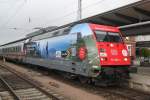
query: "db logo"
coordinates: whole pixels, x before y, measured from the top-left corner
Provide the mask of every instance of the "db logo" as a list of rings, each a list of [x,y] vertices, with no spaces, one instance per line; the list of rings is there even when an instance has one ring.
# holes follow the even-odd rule
[[[111,51],[112,56],[113,55],[118,55],[118,54],[117,50],[113,49]]]

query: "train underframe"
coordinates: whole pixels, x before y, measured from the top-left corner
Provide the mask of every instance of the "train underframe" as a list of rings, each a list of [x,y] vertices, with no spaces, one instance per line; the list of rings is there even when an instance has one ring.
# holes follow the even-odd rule
[[[104,85],[108,86],[115,85],[119,85],[119,82],[120,84],[124,82],[128,79],[130,78],[129,73],[129,66],[116,66],[118,67],[114,66],[108,66],[110,67],[106,66],[108,67],[102,67],[101,73],[95,78],[95,84],[98,85],[106,86]]]
[[[81,83],[94,83],[95,85],[102,86],[109,86],[122,84],[122,82],[127,81],[125,80],[130,78],[129,75],[129,66],[101,66],[101,70],[100,71],[96,71],[95,69],[95,73],[97,73],[97,77],[91,77],[79,75],[67,72],[62,72],[60,71],[63,75],[64,76],[67,78],[72,79],[78,78],[79,79]],[[14,60],[12,61],[18,62],[19,60],[12,59]],[[13,60],[6,57],[4,57],[8,59],[6,60]]]
[[[127,78],[128,79],[130,78],[129,73],[129,66],[108,66],[110,67],[106,66],[108,67],[102,67],[101,72],[96,76],[98,77],[88,77],[74,74],[68,73],[66,74],[67,78],[72,79],[78,78],[82,84],[90,83],[94,84],[98,86],[118,86],[124,83],[125,82],[127,82]]]

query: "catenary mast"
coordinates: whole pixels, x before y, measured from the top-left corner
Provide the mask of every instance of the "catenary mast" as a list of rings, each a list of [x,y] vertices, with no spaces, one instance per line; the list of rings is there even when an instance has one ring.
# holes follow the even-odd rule
[[[82,0],[78,0],[78,7],[77,16],[77,20],[81,20],[82,18]]]

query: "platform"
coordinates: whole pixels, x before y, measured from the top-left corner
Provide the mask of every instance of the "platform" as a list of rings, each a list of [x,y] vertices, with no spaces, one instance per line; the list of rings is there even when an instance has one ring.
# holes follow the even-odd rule
[[[129,87],[140,90],[148,92],[150,92],[150,67],[138,67],[137,73],[132,73],[131,75],[131,79],[129,81]]]

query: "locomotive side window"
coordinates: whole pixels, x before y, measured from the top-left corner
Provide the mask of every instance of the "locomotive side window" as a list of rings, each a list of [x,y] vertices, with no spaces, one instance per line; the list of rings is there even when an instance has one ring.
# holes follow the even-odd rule
[[[114,32],[107,32],[96,30],[95,32],[97,41],[100,42],[122,42],[122,39],[120,35],[118,34],[120,33]]]

